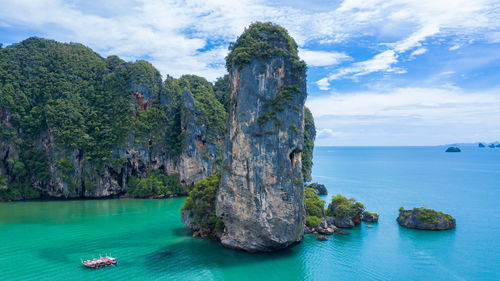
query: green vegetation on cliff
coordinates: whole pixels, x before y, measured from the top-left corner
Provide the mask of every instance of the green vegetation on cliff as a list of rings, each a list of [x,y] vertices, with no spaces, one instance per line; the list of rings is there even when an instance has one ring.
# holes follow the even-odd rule
[[[263,124],[268,121],[274,120],[276,125],[281,129],[281,121],[277,117],[277,112],[282,112],[289,107],[289,102],[293,100],[293,95],[301,91],[297,86],[284,86],[277,96],[273,98],[268,100],[265,104],[265,111],[258,119],[259,124]]]
[[[8,192],[0,197],[12,199],[28,199],[32,197],[32,192],[22,192],[31,185],[30,178],[36,178],[39,186],[44,186],[50,179],[48,162],[54,161],[43,147],[41,139],[45,138],[49,141],[54,138],[61,157],[77,148],[84,161],[99,166],[109,162],[112,157],[112,149],[124,144],[132,117],[131,108],[129,104],[130,94],[127,90],[130,79],[124,62],[114,57],[105,60],[88,48],[80,44],[65,44],[38,38],[30,38],[18,44],[0,50],[0,80],[1,142],[12,144],[19,155],[9,155],[9,159],[17,163],[17,172],[22,172],[23,176],[15,176],[7,163],[0,164],[2,169],[10,176]]]
[[[209,176],[205,179],[196,183],[193,189],[189,193],[189,195],[182,207],[181,212],[183,213],[187,212],[187,214],[192,220],[193,224],[198,225],[201,229],[210,231],[215,229],[215,230],[219,231],[223,229],[222,220],[215,215],[215,202],[217,193],[219,186],[221,174],[219,173]]]
[[[218,137],[224,137],[226,126],[227,113],[224,107],[215,95],[215,89],[214,85],[206,80],[205,78],[194,75],[183,75],[179,80],[179,85],[182,89],[186,88],[194,95],[196,109],[201,113],[197,121],[198,124],[204,124],[207,129],[208,142],[214,143]]]
[[[304,191],[305,193],[305,198],[306,220],[306,225],[310,227],[314,227],[318,226],[324,216],[324,201],[320,199],[316,193],[315,193],[314,189],[306,187]]]
[[[301,70],[305,70],[305,63],[298,58],[297,46],[296,42],[289,35],[287,31],[283,28],[270,22],[256,22],[249,26],[238,38],[235,43],[229,46],[229,53],[226,59],[226,67],[230,73],[233,67],[240,69],[250,63],[252,59],[267,59],[281,55],[290,57],[294,69]]]
[[[316,136],[316,131],[313,117],[311,111],[306,107],[304,107],[304,146],[302,156],[302,171],[304,183],[312,180],[311,173],[313,162],[312,163],[313,155],[314,143]]]
[[[71,43],[67,44],[39,38],[31,38],[0,50],[0,143],[4,149],[0,163],[0,174],[6,183],[0,194],[0,199],[27,199],[40,196],[33,187],[42,191],[62,180],[64,187],[64,196],[82,196],[86,192],[94,192],[108,166],[118,171],[125,162],[123,149],[135,147],[138,151],[148,151],[149,156],[155,151],[175,160],[186,144],[186,135],[181,126],[181,114],[183,109],[182,88],[187,87],[195,96],[199,125],[206,127],[209,141],[215,142],[216,137],[224,137],[226,111],[215,95],[215,86],[201,77],[187,76],[177,80],[168,76],[164,84],[160,74],[150,63],[143,61],[128,63],[113,55],[105,59],[81,44]],[[155,160],[150,157],[146,162],[147,169]]]
[[[228,112],[228,108],[230,92],[230,87],[229,74],[228,76],[227,74],[222,77],[218,78],[214,85],[214,92],[217,99],[224,107],[226,111],[227,112]]]
[[[179,182],[179,176],[174,174],[175,175],[167,175],[161,171],[155,171],[150,173],[146,178],[139,179],[138,177],[131,176],[128,182],[129,184],[129,189],[126,191],[133,196],[143,198],[153,197],[157,198],[164,197],[171,195],[178,195],[182,194],[186,192],[186,187],[182,186]]]

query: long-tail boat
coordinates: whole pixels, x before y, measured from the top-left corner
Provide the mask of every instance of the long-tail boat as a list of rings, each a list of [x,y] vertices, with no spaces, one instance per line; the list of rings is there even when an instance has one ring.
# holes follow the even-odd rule
[[[90,268],[99,268],[112,265],[116,265],[117,264],[117,260],[116,259],[112,257],[107,255],[104,257],[103,258],[100,254],[99,257],[99,259],[94,258],[91,260],[88,259],[86,260],[81,259],[82,264],[87,267]]]

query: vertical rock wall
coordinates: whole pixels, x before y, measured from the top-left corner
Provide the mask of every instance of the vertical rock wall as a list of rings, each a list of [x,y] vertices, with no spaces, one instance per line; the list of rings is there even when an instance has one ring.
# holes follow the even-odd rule
[[[250,251],[271,251],[286,247],[302,239],[305,212],[304,207],[304,192],[302,183],[301,158],[303,148],[304,116],[304,103],[306,98],[305,69],[298,71],[294,69],[292,60],[286,55],[278,55],[268,59],[255,58],[248,64],[240,68],[233,67],[230,73],[231,89],[228,126],[225,146],[221,180],[216,203],[216,214],[224,221],[225,231],[221,238],[223,246]]]

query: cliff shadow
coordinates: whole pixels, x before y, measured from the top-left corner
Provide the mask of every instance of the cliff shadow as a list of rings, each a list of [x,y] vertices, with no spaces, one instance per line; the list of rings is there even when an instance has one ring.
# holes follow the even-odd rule
[[[217,241],[213,239],[209,239],[193,238],[189,235],[178,242],[166,246],[156,251],[147,254],[143,260],[146,261],[144,265],[148,270],[158,273],[170,272],[181,273],[193,270],[193,267],[210,269],[234,267],[237,267],[259,263],[265,263],[271,260],[276,261],[292,258],[297,255],[300,250],[301,246],[297,245],[276,252],[266,253],[250,253],[238,250],[229,249],[224,247]]]

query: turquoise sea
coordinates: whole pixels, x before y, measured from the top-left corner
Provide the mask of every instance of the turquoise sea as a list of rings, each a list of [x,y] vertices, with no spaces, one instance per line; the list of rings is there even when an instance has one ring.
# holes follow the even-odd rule
[[[348,231],[349,235],[334,234],[327,242],[316,241],[314,235],[307,235],[301,243],[284,251],[268,254],[252,254],[225,249],[215,242],[192,238],[180,221],[178,212],[185,198],[158,200],[140,200],[128,199],[0,203],[0,280],[262,280],[500,280],[500,149],[462,147],[462,153],[444,153],[445,147],[320,147],[315,149],[313,173],[314,180],[326,185],[330,193],[325,200],[338,193],[359,199],[369,210],[380,214],[380,222],[369,228],[364,224]],[[400,205],[409,208],[422,205],[452,214],[457,219],[457,228],[449,231],[421,231],[402,228],[395,221]],[[80,263],[80,258],[90,258],[99,254],[110,253],[118,259],[119,266],[93,270],[84,268]]]

